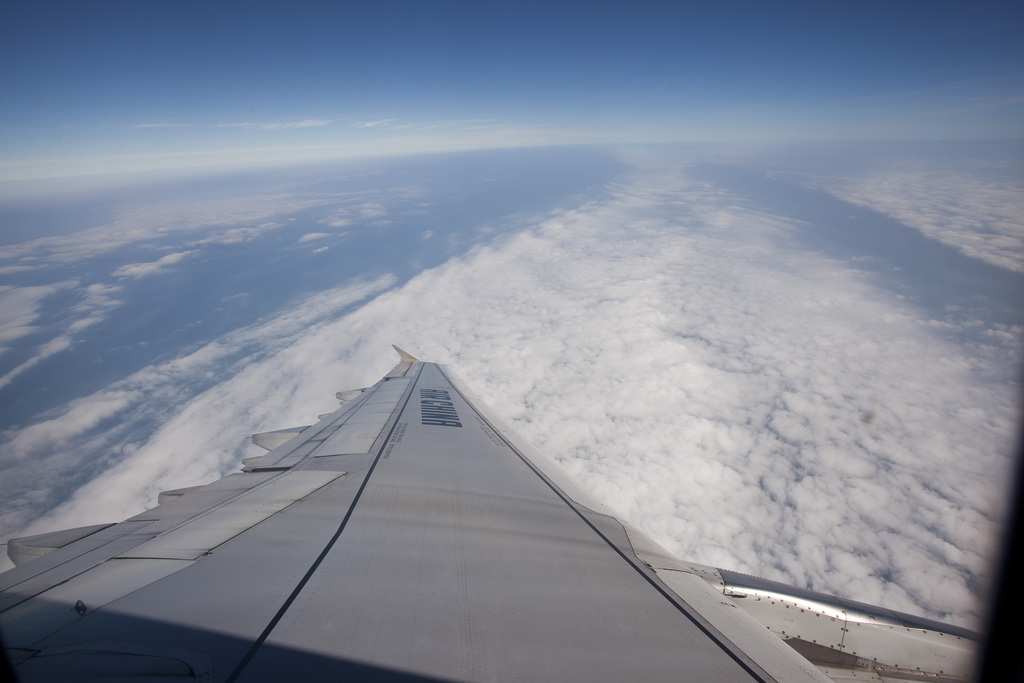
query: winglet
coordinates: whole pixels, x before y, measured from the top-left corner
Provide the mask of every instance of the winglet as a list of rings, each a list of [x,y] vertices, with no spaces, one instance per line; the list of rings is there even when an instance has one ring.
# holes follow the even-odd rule
[[[404,374],[414,363],[420,360],[397,345],[392,345],[395,350],[399,355],[400,359],[400,364],[391,374],[396,376]]]

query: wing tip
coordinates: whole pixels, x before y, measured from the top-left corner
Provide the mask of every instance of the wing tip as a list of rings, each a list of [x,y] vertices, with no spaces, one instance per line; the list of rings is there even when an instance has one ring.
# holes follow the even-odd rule
[[[392,344],[393,347],[398,354],[400,359],[400,363],[388,376],[401,376],[415,363],[421,360],[397,345]]]
[[[407,362],[411,365],[413,363],[421,360],[399,346],[394,344],[392,344],[393,349],[398,353],[401,360],[403,364]]]

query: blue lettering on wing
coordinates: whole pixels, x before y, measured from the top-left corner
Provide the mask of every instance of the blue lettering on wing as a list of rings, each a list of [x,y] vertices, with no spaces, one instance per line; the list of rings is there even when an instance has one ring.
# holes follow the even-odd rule
[[[421,424],[433,426],[444,426],[461,428],[463,426],[449,394],[447,390],[433,389],[420,389],[421,401]]]

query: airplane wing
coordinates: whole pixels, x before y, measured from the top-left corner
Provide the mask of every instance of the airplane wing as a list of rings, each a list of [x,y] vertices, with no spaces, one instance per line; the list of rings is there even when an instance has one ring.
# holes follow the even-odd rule
[[[7,656],[22,681],[103,679],[207,681],[356,680],[603,680],[788,681],[887,680],[928,676],[928,680],[961,680],[970,673],[973,634],[947,626],[679,560],[585,492],[560,468],[521,440],[445,366],[421,361],[400,349],[400,365],[372,387],[338,393],[343,405],[314,424],[252,436],[269,453],[246,460],[242,471],[207,485],[163,493],[156,507],[118,524],[85,527],[10,541],[9,553],[18,566],[0,576],[0,626]]]

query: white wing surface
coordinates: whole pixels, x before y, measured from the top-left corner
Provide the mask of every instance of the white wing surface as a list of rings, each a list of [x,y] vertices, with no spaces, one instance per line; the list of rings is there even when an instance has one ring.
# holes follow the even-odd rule
[[[929,673],[929,680],[955,680],[969,672],[972,634],[865,606],[679,561],[579,488],[559,467],[524,443],[442,365],[423,362],[400,350],[401,364],[372,388],[338,393],[343,406],[315,424],[253,436],[270,453],[247,460],[243,471],[208,485],[162,493],[159,506],[118,524],[82,528],[11,541],[8,553],[20,565],[0,576],[0,625],[8,658],[21,680],[151,680],[251,681],[312,680],[565,680],[826,681],[832,679],[886,680]]]

